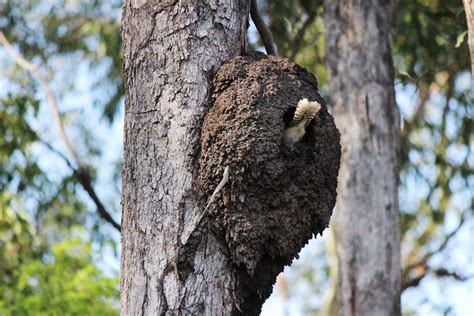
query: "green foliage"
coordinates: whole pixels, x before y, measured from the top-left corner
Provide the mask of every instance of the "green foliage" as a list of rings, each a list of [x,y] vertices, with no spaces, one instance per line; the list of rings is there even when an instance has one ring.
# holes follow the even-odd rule
[[[27,115],[35,116],[39,107],[39,103],[30,96],[22,95],[13,96],[9,95],[8,97],[0,101],[0,120],[2,123],[0,126],[0,135],[3,135],[0,139],[0,171],[0,191],[4,190],[8,184],[16,177],[21,179],[17,184],[16,189],[19,193],[29,186],[33,185],[34,179],[39,173],[39,169],[36,163],[27,158],[26,155],[22,165],[17,164],[9,158],[17,153],[20,154],[26,152],[28,148],[33,142],[38,140],[36,133],[30,127],[26,120]]]
[[[2,53],[0,61],[2,70],[0,99],[0,315],[109,315],[118,313],[118,281],[116,277],[108,277],[96,266],[97,254],[91,248],[102,250],[104,245],[114,245],[113,235],[101,228],[95,209],[90,207],[71,170],[50,144],[57,147],[58,141],[55,129],[51,132],[41,124],[51,125],[49,109],[42,98],[43,88],[28,72],[15,65],[0,45]],[[90,81],[100,93],[90,97],[93,103],[100,107],[104,116],[111,122],[115,116],[123,95],[121,68],[120,36],[118,18],[121,1],[113,1],[103,4],[98,1],[76,1],[62,0],[45,2],[37,0],[19,1],[0,1],[0,28],[15,48],[28,60],[36,64],[47,79],[60,103],[65,95],[79,89],[75,80],[80,70],[73,65],[81,63],[93,74]],[[94,139],[84,137],[83,151],[99,157],[100,152],[92,147]],[[57,73],[67,79],[59,84],[55,83]],[[81,132],[92,134],[80,123]],[[71,123],[66,112],[63,118],[66,123]],[[111,269],[109,275],[116,276],[118,271]]]
[[[473,196],[469,191],[473,178],[472,153],[474,116],[472,110],[474,99],[472,82],[469,78],[470,65],[467,41],[463,40],[466,28],[462,2],[442,1],[403,1],[399,3],[394,38],[395,64],[399,74],[399,82],[405,87],[415,86],[417,90],[414,100],[417,104],[401,113],[405,117],[402,131],[401,154],[402,233],[405,244],[410,245],[404,255],[405,267],[411,267],[426,263],[427,258],[447,235],[444,224],[448,215],[457,217],[471,209]],[[415,184],[424,194],[415,200],[407,198],[405,203],[402,195],[411,195],[403,189]],[[408,283],[412,270],[407,268],[404,272],[404,281]]]
[[[19,203],[27,203],[34,208],[34,216],[37,225],[36,229],[40,232],[47,231],[49,236],[39,234],[38,242],[46,246],[48,240],[61,240],[63,235],[86,221],[86,212],[85,205],[78,198],[76,194],[75,179],[70,176],[66,176],[59,181],[51,181],[45,171],[41,168],[33,151],[35,145],[41,144],[41,140],[30,125],[30,120],[35,118],[39,110],[39,102],[30,96],[20,94],[16,95],[9,95],[0,101],[0,133],[2,137],[0,141],[0,198],[2,198],[2,206],[17,208]],[[13,200],[11,196],[17,197]]]
[[[312,72],[316,75],[324,93],[327,91],[327,77],[325,65],[323,60],[324,54],[324,25],[323,18],[322,1],[314,1],[302,0],[296,1],[286,0],[268,1],[268,13],[270,22],[269,26],[272,32],[275,42],[277,46],[279,55],[288,57]]]
[[[118,279],[107,277],[92,264],[91,244],[82,242],[79,238],[55,244],[52,248],[52,255],[41,258],[33,258],[30,253],[33,241],[33,235],[26,219],[22,216],[13,213],[11,209],[2,209],[0,224],[0,256],[4,264],[1,270],[3,276],[0,282],[0,314],[6,315],[118,315]]]
[[[24,57],[39,66],[40,70],[50,83],[54,93],[62,106],[62,96],[72,92],[81,93],[76,80],[79,70],[74,67],[74,63],[80,63],[92,73],[89,81],[98,93],[89,92],[93,104],[101,107],[103,115],[111,122],[117,113],[123,94],[121,67],[122,58],[118,18],[121,4],[118,0],[103,3],[93,0],[79,1],[62,0],[45,2],[38,0],[18,1],[8,0],[0,2],[0,28],[7,38]],[[75,229],[87,224],[92,238],[106,242],[111,241],[101,233],[96,220],[91,221],[91,213],[97,216],[95,212],[89,211],[79,194],[81,190],[77,188],[77,182],[72,173],[59,155],[47,149],[50,144],[57,146],[58,135],[48,135],[48,131],[39,124],[48,120],[49,110],[39,106],[43,89],[25,70],[12,64],[7,53],[1,61],[6,89],[0,91],[0,132],[5,136],[0,141],[0,194],[7,190],[27,202],[42,244],[61,240]],[[95,142],[93,126],[88,126],[80,121],[75,126],[81,133],[80,141],[75,144],[84,155],[89,155],[87,160],[100,157],[99,145]],[[52,164],[67,172],[52,173],[44,164]],[[73,127],[67,112],[62,108],[64,121]],[[65,77],[59,85],[54,82],[56,73]],[[88,166],[94,176],[94,167],[92,163]],[[42,157],[46,149],[48,158]]]
[[[34,233],[27,219],[27,215],[23,212],[15,212],[8,205],[20,202],[12,195],[3,193],[0,197],[0,261],[3,265],[0,265],[0,282],[3,286],[8,285],[10,286],[14,284],[16,279],[15,272],[19,266],[37,256],[34,250]]]
[[[107,277],[94,265],[91,247],[91,242],[85,242],[80,239],[76,238],[45,247],[38,243],[37,232],[31,225],[27,213],[22,210],[22,201],[4,191],[0,198],[0,263],[0,315],[118,315],[118,279],[114,277]]]
[[[449,66],[455,71],[466,70],[470,65],[467,53],[467,41],[458,44],[460,35],[466,31],[466,25],[462,2],[445,0],[425,1],[417,1],[401,0],[398,4],[398,8],[396,12],[394,42],[394,52],[398,55],[396,67],[399,72],[406,72],[413,78],[421,79],[426,82],[432,81],[439,70]],[[456,48],[456,44],[461,45]]]

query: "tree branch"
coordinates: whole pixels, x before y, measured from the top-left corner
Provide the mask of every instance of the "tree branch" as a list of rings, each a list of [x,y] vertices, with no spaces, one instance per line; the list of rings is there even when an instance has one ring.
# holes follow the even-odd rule
[[[35,75],[43,87],[47,101],[49,105],[56,125],[59,131],[59,135],[67,150],[73,158],[75,163],[79,167],[75,168],[68,158],[44,141],[40,141],[44,144],[51,150],[62,157],[70,168],[72,169],[75,176],[78,181],[96,205],[98,213],[103,219],[111,224],[115,228],[120,232],[120,226],[107,211],[98,197],[92,185],[91,177],[85,165],[81,160],[77,152],[71,143],[66,133],[60,114],[57,100],[51,89],[47,80],[41,73],[36,65],[28,61],[16,51],[6,38],[3,32],[0,29],[0,41],[4,46],[6,50],[9,54],[19,66]]]
[[[443,277],[449,277],[453,278],[458,281],[465,281],[472,277],[473,276],[465,276],[461,275],[454,271],[450,271],[444,268],[438,268],[433,270],[429,267],[426,265],[422,266],[424,267],[420,267],[421,272],[420,275],[415,278],[410,279],[407,283],[403,282],[402,285],[402,292],[408,288],[418,286],[421,281],[422,280],[430,273],[434,274],[435,276],[440,278]]]
[[[423,85],[421,88],[417,88],[419,92],[418,97],[418,106],[416,112],[409,118],[405,118],[402,131],[401,129],[401,139],[407,139],[409,135],[410,135],[412,131],[422,119],[425,113],[426,105],[427,101],[431,98],[431,92],[433,83],[429,85]]]
[[[303,24],[293,39],[291,45],[291,52],[289,58],[290,60],[294,60],[294,59],[298,53],[301,46],[301,43],[310,25],[312,24],[316,17],[318,8],[322,5],[323,0],[314,0],[314,2],[310,8],[305,8],[305,10],[308,15]]]
[[[90,174],[87,170],[83,168],[73,169],[74,175],[96,205],[97,206],[97,210],[101,218],[109,223],[120,232],[121,231],[121,227],[112,217],[107,211],[98,197],[92,185]]]
[[[251,0],[250,15],[264,44],[266,51],[268,55],[277,55],[276,50],[271,32],[269,30],[260,14],[257,3],[257,0]]]
[[[63,159],[71,170],[72,170],[75,177],[93,201],[96,206],[100,217],[110,224],[116,229],[120,232],[121,231],[121,227],[113,218],[110,213],[106,210],[104,206],[98,197],[92,185],[92,180],[89,173],[86,169],[82,168],[76,169],[68,158],[55,148],[51,145],[45,141],[40,139],[40,142]]]
[[[465,210],[462,214],[459,223],[457,227],[447,235],[445,237],[442,243],[434,250],[426,253],[417,263],[411,264],[404,268],[402,280],[402,291],[409,287],[417,286],[421,281],[427,274],[430,269],[427,264],[427,261],[434,255],[439,253],[445,249],[447,245],[454,235],[459,231],[466,220],[466,216],[470,210]],[[409,278],[410,272],[418,270],[418,276],[414,278]]]
[[[29,62],[20,55],[12,46],[9,42],[4,35],[5,34],[0,30],[0,41],[4,46],[6,50],[19,66],[29,71],[35,75],[38,79],[42,85],[45,92],[45,95],[53,115],[53,118],[58,129],[60,137],[63,142],[69,153],[73,158],[76,164],[80,167],[84,166],[83,165],[76,150],[72,145],[65,131],[64,126],[62,122],[57,100],[50,87],[48,82],[44,76],[42,75],[37,66]]]
[[[433,273],[438,277],[451,277],[458,281],[465,281],[472,277],[473,276],[463,276],[453,271],[450,271],[446,269],[442,268],[439,268],[433,271]]]

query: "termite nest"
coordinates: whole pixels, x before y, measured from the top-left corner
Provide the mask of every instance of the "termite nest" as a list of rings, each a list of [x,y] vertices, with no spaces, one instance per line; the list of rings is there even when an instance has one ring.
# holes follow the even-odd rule
[[[205,118],[201,134],[198,180],[198,189],[204,199],[209,199],[222,178],[225,167],[229,166],[229,179],[209,206],[208,211],[213,231],[226,243],[231,259],[237,270],[251,277],[254,281],[246,286],[248,294],[266,298],[270,294],[276,275],[288,265],[312,236],[322,232],[328,225],[336,199],[337,177],[341,158],[340,135],[323,99],[319,93],[316,78],[306,70],[284,58],[259,54],[241,56],[222,66],[214,77],[213,86],[212,104]],[[282,136],[299,101],[304,98],[318,102],[323,106],[307,127],[303,139],[291,147],[285,146]],[[252,289],[257,288],[256,284],[268,284],[263,292],[253,293]]]

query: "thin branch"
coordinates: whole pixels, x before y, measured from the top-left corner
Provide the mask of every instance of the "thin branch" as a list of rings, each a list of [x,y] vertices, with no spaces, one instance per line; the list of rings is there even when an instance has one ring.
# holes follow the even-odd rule
[[[266,51],[268,55],[277,55],[272,35],[270,31],[266,25],[258,9],[257,0],[251,0],[250,14],[253,21],[260,35],[265,47]]]
[[[453,278],[458,281],[465,281],[472,277],[473,276],[464,276],[459,274],[454,271],[450,271],[446,269],[442,268],[439,268],[433,271],[433,273],[438,277],[449,277]]]
[[[229,177],[229,166],[226,166],[224,170],[223,177],[222,179],[217,186],[210,198],[206,207],[204,211],[204,213],[208,211],[207,210],[212,202],[213,202],[215,197],[217,194],[223,187],[228,181]]]
[[[183,237],[181,238],[181,242],[183,246],[186,246],[191,234],[195,232],[201,224],[202,221],[204,217],[207,213],[207,211],[209,207],[212,203],[214,201],[215,197],[229,180],[229,166],[225,166],[223,174],[223,177],[215,189],[208,202],[204,210],[201,214],[197,216],[195,221],[191,229],[187,230],[183,233]]]
[[[60,137],[68,151],[73,158],[76,164],[80,167],[84,166],[83,165],[76,150],[72,145],[65,131],[64,127],[59,110],[58,103],[56,98],[51,89],[47,80],[41,73],[38,68],[35,64],[29,62],[20,55],[12,46],[6,38],[3,32],[0,29],[0,41],[4,46],[6,50],[19,66],[29,71],[35,75],[38,79],[42,85],[45,92],[45,95],[53,115],[53,118],[58,129]]]
[[[307,30],[311,25],[315,19],[317,15],[317,6],[321,5],[322,1],[318,1],[315,5],[316,5],[316,9],[308,13],[308,15],[300,29],[298,31],[291,43],[291,52],[289,58],[290,60],[294,60],[299,51],[301,47],[301,44],[305,34],[306,34]]]
[[[74,169],[74,174],[77,179],[87,193],[97,206],[97,210],[99,214],[103,219],[109,223],[120,232],[121,228],[119,224],[113,219],[109,212],[108,213],[98,197],[92,185],[92,181],[89,173],[83,168]]]
[[[439,253],[444,250],[449,242],[456,234],[461,228],[464,223],[465,223],[466,217],[468,210],[467,210],[462,213],[462,214],[459,222],[456,228],[452,230],[449,234],[446,235],[442,243],[434,250],[426,253],[417,263],[407,266],[405,270],[409,270],[420,265],[420,264],[425,263],[434,255]]]
[[[56,154],[62,158],[73,172],[73,174],[77,180],[88,194],[93,201],[97,208],[98,213],[102,219],[109,223],[120,232],[122,227],[117,223],[106,209],[98,197],[92,185],[92,180],[89,173],[86,169],[82,168],[76,169],[66,156],[56,149],[51,145],[45,141],[40,139],[41,143]]]
[[[3,32],[0,29],[0,41],[4,46],[6,50],[18,65],[28,71],[34,74],[40,82],[44,89],[46,98],[51,110],[56,125],[59,131],[59,135],[70,155],[73,157],[74,161],[78,168],[74,168],[69,159],[46,142],[42,141],[49,149],[61,156],[72,170],[76,178],[91,198],[96,205],[98,213],[103,219],[111,224],[115,228],[120,231],[120,226],[107,211],[98,197],[92,185],[91,177],[85,165],[81,160],[77,152],[71,143],[66,133],[60,114],[57,100],[51,89],[47,80],[41,73],[36,65],[27,61],[27,60],[16,51],[6,38]]]
[[[429,269],[427,265],[428,260],[434,255],[439,253],[443,251],[446,247],[450,240],[454,237],[464,224],[466,220],[466,216],[470,211],[470,209],[464,211],[461,216],[459,223],[456,228],[446,235],[443,241],[436,249],[426,253],[417,263],[411,264],[404,268],[403,277],[402,287],[402,291],[409,287],[417,286],[424,277],[426,276]],[[409,279],[410,272],[416,270],[421,270],[416,278]]]
[[[405,72],[398,72],[398,75],[402,75],[407,78],[405,80],[401,79],[400,81],[396,81],[395,80],[394,85],[404,84],[407,82],[413,84],[418,90],[419,83],[421,80],[433,77],[437,73],[447,69],[454,65],[452,71],[456,71],[456,61],[452,61],[442,66],[432,69],[425,70],[424,72],[419,75],[412,76],[409,74]]]
[[[402,287],[402,292],[408,288],[418,286],[421,281],[430,273],[434,274],[437,278],[445,277],[449,277],[453,278],[458,281],[466,281],[473,276],[464,276],[454,271],[450,271],[444,268],[438,268],[433,270],[426,265],[420,268],[421,272],[416,278],[411,279],[407,282],[403,282]]]
[[[429,100],[431,96],[430,86],[424,86],[419,89],[418,106],[416,112],[409,118],[405,118],[404,126],[401,132],[401,138],[403,139],[407,137],[411,132],[416,125],[420,122],[423,117],[425,113],[426,105],[427,101]]]

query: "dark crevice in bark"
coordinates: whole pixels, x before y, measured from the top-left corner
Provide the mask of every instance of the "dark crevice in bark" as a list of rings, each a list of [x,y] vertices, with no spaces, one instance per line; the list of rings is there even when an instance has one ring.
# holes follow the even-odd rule
[[[352,270],[349,278],[350,286],[350,295],[349,297],[350,311],[353,316],[357,315],[356,301],[357,297],[357,289],[356,278],[354,274],[355,272],[353,271]]]

